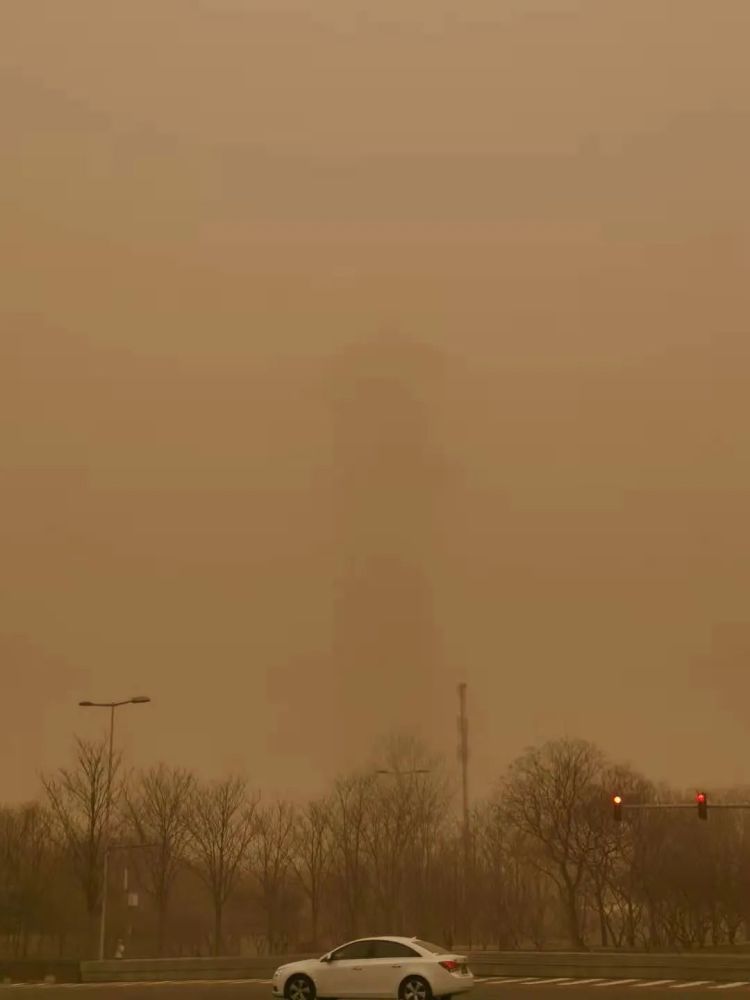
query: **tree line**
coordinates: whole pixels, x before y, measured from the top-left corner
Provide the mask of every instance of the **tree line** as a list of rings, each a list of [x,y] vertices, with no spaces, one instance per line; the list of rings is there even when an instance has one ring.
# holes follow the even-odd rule
[[[615,789],[632,802],[674,802],[686,796],[608,760],[599,748],[585,741],[557,740],[527,750],[499,777],[491,795],[473,806],[465,839],[453,778],[444,762],[410,737],[389,740],[376,764],[341,775],[325,795],[302,803],[261,799],[242,775],[203,781],[187,770],[162,763],[134,772],[114,758],[111,804],[107,955],[121,939],[130,956],[315,952],[362,934],[415,934],[453,947],[494,948],[604,947],[655,950],[734,945],[745,941],[749,913],[750,840],[745,837],[745,811],[720,810],[703,824],[687,811],[628,811],[622,824],[613,822],[611,796]],[[38,801],[0,810],[0,948],[13,957],[93,957],[96,953],[106,842],[107,746],[78,738],[70,765],[43,776]]]

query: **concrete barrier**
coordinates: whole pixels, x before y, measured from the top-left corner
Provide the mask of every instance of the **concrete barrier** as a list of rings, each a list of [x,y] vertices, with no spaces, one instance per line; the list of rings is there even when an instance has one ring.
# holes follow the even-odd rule
[[[490,952],[469,952],[469,966],[477,977],[510,977],[569,978],[709,980],[719,982],[750,980],[750,954],[658,954],[606,952]],[[299,954],[282,956],[202,958],[129,959],[81,962],[81,981],[90,983],[103,982],[121,982],[236,979],[268,979],[279,965],[319,955]]]
[[[670,954],[603,952],[483,952],[469,954],[469,965],[476,976],[601,978],[668,979],[703,979],[720,982],[750,979],[750,955],[744,954],[730,955],[682,953]]]
[[[9,982],[37,983],[52,980],[61,983],[71,983],[80,982],[80,963],[76,960],[10,959],[0,959],[0,983]]]
[[[269,979],[278,966],[286,963],[319,956],[307,954],[283,956],[201,958],[125,959],[81,962],[81,981],[89,983],[104,982],[132,982],[227,979]]]

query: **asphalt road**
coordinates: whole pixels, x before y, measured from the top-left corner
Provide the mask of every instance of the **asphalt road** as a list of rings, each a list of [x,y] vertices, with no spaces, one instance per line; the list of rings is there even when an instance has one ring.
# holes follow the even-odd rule
[[[474,1000],[521,1000],[522,995],[529,993],[529,1000],[564,1000],[565,996],[580,1000],[636,1000],[643,994],[662,993],[664,1000],[675,1000],[682,994],[719,997],[723,994],[750,994],[750,982],[722,983],[699,981],[568,979],[527,979],[499,977],[478,982],[469,996]],[[28,985],[24,984],[0,985],[0,1000],[19,994],[29,999],[59,1000],[83,995],[95,1000],[241,1000],[271,1000],[270,981],[222,981],[150,983]],[[750,1000],[747,995],[741,1000]]]

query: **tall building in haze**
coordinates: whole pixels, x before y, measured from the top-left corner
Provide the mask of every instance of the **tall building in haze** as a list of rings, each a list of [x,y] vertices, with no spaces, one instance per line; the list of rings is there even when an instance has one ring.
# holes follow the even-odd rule
[[[435,691],[435,673],[440,657],[440,636],[434,608],[436,513],[443,467],[434,405],[439,401],[442,359],[437,351],[399,335],[387,333],[350,347],[336,359],[333,386],[333,474],[335,565],[331,675],[337,679],[330,696],[349,711],[358,706],[352,726],[366,726],[375,738],[389,729],[427,725],[432,699],[446,694]]]

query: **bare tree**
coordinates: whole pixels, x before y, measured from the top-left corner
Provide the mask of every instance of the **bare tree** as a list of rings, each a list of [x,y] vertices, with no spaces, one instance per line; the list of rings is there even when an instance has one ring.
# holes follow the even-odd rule
[[[603,754],[593,745],[584,741],[558,740],[529,750],[512,764],[500,800],[508,818],[523,833],[537,842],[541,850],[535,863],[552,879],[559,891],[565,910],[570,944],[576,948],[584,947],[583,929],[581,915],[582,890],[589,871],[589,862],[595,839],[587,814],[593,788],[601,788],[600,778],[604,765]]]
[[[331,867],[332,851],[331,821],[329,814],[330,806],[325,800],[313,801],[297,812],[292,859],[292,865],[298,880],[309,902],[311,922],[311,945],[318,948],[320,915],[325,883]]]
[[[645,829],[640,820],[644,814],[630,814],[628,818],[635,821],[617,825],[612,821],[611,796],[616,791],[624,795],[627,801],[644,803],[653,800],[654,789],[647,780],[627,766],[607,766],[602,773],[598,787],[594,785],[588,790],[586,804],[587,821],[593,837],[592,846],[588,856],[588,889],[596,916],[601,946],[611,944],[619,946],[625,941],[634,948],[636,926],[640,905],[636,897],[633,861],[633,838],[637,831]]]
[[[345,936],[352,938],[357,935],[363,912],[368,881],[368,875],[365,852],[365,840],[366,826],[369,821],[369,806],[376,778],[372,773],[365,772],[340,778],[336,781],[331,799],[331,826],[336,862],[336,870],[344,912]]]
[[[674,842],[684,831],[684,826],[674,814],[657,811],[629,813],[622,834],[625,844],[627,866],[615,883],[616,891],[629,901],[632,912],[633,927],[627,937],[632,941],[637,940],[648,948],[656,948],[667,942],[673,947],[677,944],[677,922],[670,916],[673,912],[670,860]],[[677,801],[680,797],[669,787],[662,785],[644,794],[644,802],[651,798],[663,802]]]
[[[65,846],[83,894],[89,923],[90,947],[94,944],[95,923],[103,892],[102,875],[107,795],[108,746],[105,740],[92,742],[77,738],[75,742],[75,759],[73,768],[60,768],[55,774],[42,777],[42,782],[54,820],[58,840]],[[122,788],[119,776],[121,758],[116,754],[113,759],[111,799],[116,810]]]
[[[163,956],[170,897],[181,863],[185,858],[188,836],[187,809],[195,784],[194,776],[188,771],[161,763],[139,773],[126,797],[128,817],[142,855],[138,863],[145,873],[147,890],[154,899],[157,911],[157,949],[159,956]]]
[[[437,829],[432,846],[433,855],[429,879],[428,906],[423,906],[420,924],[429,921],[429,933],[423,932],[426,939],[437,939],[451,949],[457,940],[458,928],[457,917],[460,911],[460,904],[462,897],[461,884],[463,861],[462,824],[458,818],[451,816],[448,823]]]
[[[734,945],[747,911],[745,887],[748,883],[748,861],[746,829],[747,825],[746,812],[723,811],[715,818],[720,821],[714,827],[712,859],[716,872],[716,895],[712,930],[713,944],[719,943],[721,936],[729,945]],[[746,790],[728,790],[727,797],[729,801],[748,801]]]
[[[386,740],[373,771],[380,772],[378,781],[373,783],[368,800],[367,821],[363,826],[363,837],[371,880],[371,901],[376,909],[371,918],[381,925],[383,933],[405,932],[414,921],[423,922],[431,889],[430,870],[440,826],[445,821],[449,796],[440,760],[411,734],[396,732]]]
[[[443,770],[441,762],[436,758],[427,758],[432,765],[428,774],[416,776],[407,789],[406,823],[409,834],[404,850],[404,878],[401,895],[402,917],[406,929],[423,927],[434,935],[442,929],[431,921],[430,915],[435,904],[435,875],[439,860],[439,847],[444,832],[449,829],[451,814],[452,790]],[[468,879],[468,872],[461,870],[459,876],[462,881]]]
[[[471,903],[480,917],[479,930],[483,933],[485,942],[488,936],[500,950],[510,947],[518,947],[521,943],[519,936],[525,922],[523,903],[523,887],[520,860],[513,849],[514,831],[500,821],[497,808],[490,803],[483,803],[473,810],[472,821],[474,856],[474,870],[479,877],[477,881],[478,888]]]
[[[403,931],[401,916],[405,854],[410,832],[410,801],[407,787],[398,779],[374,787],[372,797],[368,803],[367,821],[363,826],[363,842],[366,847],[368,866],[371,872],[372,901],[377,909],[377,917],[373,913],[374,929],[379,933],[399,933]]]
[[[292,865],[296,811],[289,803],[280,800],[257,810],[255,828],[249,852],[249,868],[259,887],[261,905],[266,918],[266,939],[271,955],[279,949],[279,919],[285,891],[288,887],[288,876]]]
[[[236,888],[254,832],[254,815],[257,801],[249,798],[245,780],[236,776],[197,785],[192,790],[187,811],[188,851],[195,869],[208,889],[212,899],[214,920],[213,953],[220,956],[223,945],[222,930],[224,907]]]
[[[2,902],[4,928],[12,939],[14,956],[26,958],[29,935],[44,930],[44,902],[57,868],[58,856],[51,838],[52,817],[44,807],[37,803],[30,803],[14,809],[3,809],[0,813],[0,898]]]

